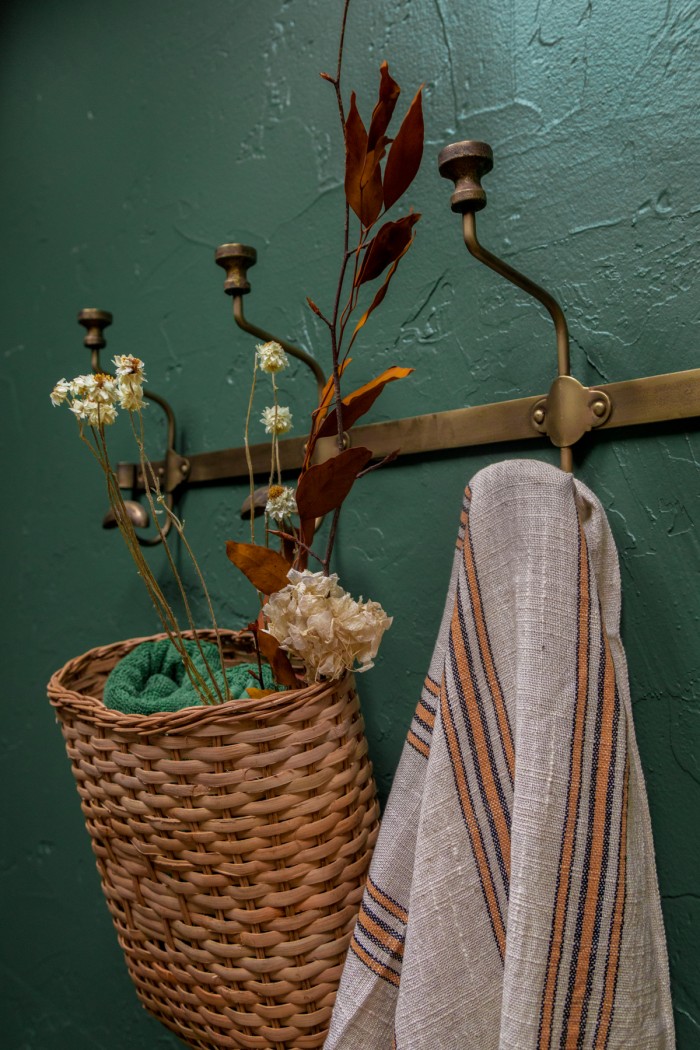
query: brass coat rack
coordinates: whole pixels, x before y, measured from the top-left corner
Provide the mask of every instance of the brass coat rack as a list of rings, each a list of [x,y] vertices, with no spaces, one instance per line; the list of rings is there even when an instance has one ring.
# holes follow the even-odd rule
[[[475,214],[487,204],[481,178],[493,168],[492,149],[486,143],[469,140],[447,146],[438,156],[439,173],[455,183],[450,207],[462,215],[464,241],[471,255],[544,304],[554,322],[557,356],[557,374],[548,393],[353,427],[350,442],[370,448],[377,460],[400,448],[399,456],[547,437],[560,451],[561,469],[573,470],[572,448],[588,431],[678,420],[700,416],[700,368],[625,381],[585,387],[570,374],[569,337],[563,310],[550,294],[478,243]],[[147,395],[164,410],[168,421],[168,445],[164,459],[153,463],[169,501],[181,486],[243,479],[249,476],[244,447],[181,456],[175,450],[175,417],[169,404],[156,394]],[[241,329],[265,341],[274,339],[311,369],[320,391],[326,380],[318,363],[309,354],[246,320],[242,297],[250,292],[248,271],[258,256],[251,246],[234,243],[219,246],[214,259],[227,271],[223,290],[232,297],[234,320]],[[99,370],[98,350],[105,346],[104,328],[112,322],[112,314],[98,310],[82,310],[78,321],[88,329],[84,344],[91,349],[93,370]],[[300,469],[304,455],[305,437],[283,439],[279,444],[282,470]],[[138,464],[119,463],[117,473],[119,486],[136,496],[145,489]],[[266,443],[249,448],[254,471],[264,473],[269,465],[270,446]],[[140,503],[127,500],[127,509],[138,528],[147,525],[147,517]],[[318,459],[328,458],[337,452],[336,442],[329,437],[318,442]],[[159,537],[139,541],[150,545],[159,542]],[[106,528],[113,524],[108,514],[104,522]]]

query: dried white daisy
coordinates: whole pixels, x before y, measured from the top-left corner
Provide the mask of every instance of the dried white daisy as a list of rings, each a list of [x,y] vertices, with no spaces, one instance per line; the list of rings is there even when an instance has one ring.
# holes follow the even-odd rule
[[[80,375],[74,378],[70,383],[70,395],[75,398],[88,397],[94,386],[94,376],[91,374],[87,375]]]
[[[113,361],[117,378],[125,380],[129,383],[138,383],[139,385],[145,381],[145,366],[143,361],[139,358],[132,355],[114,355]]]
[[[277,341],[272,340],[262,344],[256,345],[258,366],[263,372],[274,374],[279,372],[288,367],[289,361],[287,356],[282,347]]]
[[[119,388],[119,401],[120,407],[130,412],[139,411],[147,406],[147,402],[144,401],[142,389],[140,385],[130,386],[123,386],[120,381]]]
[[[266,433],[277,435],[288,433],[292,428],[292,417],[289,408],[284,406],[273,406],[264,408],[260,421],[264,424]]]
[[[83,377],[86,399],[95,403],[103,405],[116,405],[119,395],[117,382],[113,376],[105,373],[96,373],[90,376]]]
[[[57,407],[63,403],[71,392],[71,384],[64,378],[57,382],[51,393],[50,398],[53,405]]]
[[[114,404],[92,399],[81,400],[76,398],[70,405],[70,409],[79,420],[85,420],[92,426],[101,426],[113,424],[118,416]]]
[[[269,489],[267,502],[265,508],[265,513],[279,523],[293,514],[297,513],[297,507],[294,490],[290,488],[277,485],[272,485]]]

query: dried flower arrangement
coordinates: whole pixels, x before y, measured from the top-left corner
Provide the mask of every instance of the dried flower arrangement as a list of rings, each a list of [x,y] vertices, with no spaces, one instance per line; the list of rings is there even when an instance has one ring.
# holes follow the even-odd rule
[[[356,481],[396,456],[396,452],[375,464],[369,447],[346,448],[346,433],[369,410],[388,383],[406,377],[413,369],[393,366],[348,394],[342,391],[342,380],[351,360],[349,352],[371,315],[381,306],[399,264],[411,246],[420,215],[411,210],[397,219],[384,218],[406,193],[419,169],[423,146],[422,87],[417,91],[393,139],[388,133],[400,91],[385,62],[381,64],[378,97],[367,128],[360,116],[354,91],[347,111],[341,90],[341,74],[349,0],[344,0],[336,72],[320,74],[334,88],[345,149],[344,226],[339,273],[330,311],[324,311],[309,297],[308,304],[328,330],[332,372],[312,413],[303,466],[294,486],[283,483],[278,439],[292,429],[291,410],[279,403],[277,378],[289,363],[283,350],[275,341],[256,346],[244,441],[247,450],[258,371],[271,377],[272,404],[264,409],[260,421],[271,440],[270,474],[264,514],[264,543],[256,542],[254,480],[250,456],[250,542],[228,541],[225,552],[259,592],[261,613],[248,626],[255,640],[258,674],[248,691],[251,697],[266,696],[261,663],[268,662],[279,687],[297,687],[301,682],[340,678],[346,669],[369,669],[390,619],[377,602],[351,599],[330,570],[341,508]],[[191,683],[205,704],[230,699],[226,675],[216,677],[198,637],[186,591],[158,517],[166,514],[194,566],[207,603],[223,669],[224,659],[212,602],[181,522],[164,499],[158,477],[145,454],[143,420],[144,364],[139,358],[128,355],[114,358],[115,375],[95,374],[57,383],[50,397],[54,405],[67,403],[78,421],[79,434],[103,469],[113,514],[166,632],[181,657]],[[128,411],[149,502],[200,658],[194,659],[174,613],[144,557],[109,460],[105,430],[116,420],[118,408]],[[320,520],[330,515],[328,534],[322,554],[312,549]],[[321,438],[333,438],[337,452],[318,462]],[[372,298],[349,331],[366,289],[374,289]],[[320,572],[308,570],[310,558],[320,564]]]

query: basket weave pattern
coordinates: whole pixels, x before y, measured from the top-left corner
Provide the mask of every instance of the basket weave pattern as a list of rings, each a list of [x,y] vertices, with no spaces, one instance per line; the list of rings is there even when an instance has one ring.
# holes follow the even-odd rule
[[[49,695],[62,729],[107,900],[131,976],[143,1005],[193,1048],[304,1050],[322,1047],[378,828],[378,804],[353,677],[269,697],[146,716],[125,715],[105,708],[101,701],[104,682],[114,664],[144,638],[95,649],[73,660],[51,678]],[[238,635],[223,631],[226,656],[233,661],[248,655]]]

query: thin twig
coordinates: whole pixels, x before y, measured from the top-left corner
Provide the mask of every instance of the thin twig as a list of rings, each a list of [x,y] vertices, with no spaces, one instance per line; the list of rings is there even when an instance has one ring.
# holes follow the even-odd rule
[[[143,478],[145,494],[170,568],[182,599],[188,623],[193,634],[193,639],[207,671],[213,687],[221,702],[225,702],[225,697],[221,690],[203,649],[194,620],[184,584],[176,565],[165,534],[158,519],[158,512],[152,491],[156,492],[157,497],[161,496],[159,481],[152,466],[145,453],[143,426],[143,419],[139,412],[141,434],[137,432],[132,413],[129,413],[133,433],[139,450],[140,465]],[[178,518],[178,533],[183,529]],[[223,653],[221,659],[223,664]]]
[[[249,444],[249,429],[256,383],[257,365],[257,352],[256,350],[254,361],[254,369],[245,424],[244,439],[245,453],[249,476],[250,498],[250,519],[251,543],[255,544],[255,527],[254,482],[254,474],[251,454]]]
[[[323,562],[325,576],[329,575],[330,569],[330,562],[336,535],[341,507],[339,506],[334,511],[330,529],[325,558]]]
[[[389,463],[394,461],[397,457],[400,450],[397,449],[393,451],[379,461],[360,471],[356,476],[356,480],[363,477]]]
[[[298,537],[280,530],[270,530],[270,534],[292,541],[302,549],[304,550],[322,565],[324,564],[323,559],[318,555],[306,544]]]
[[[203,679],[192,663],[175,617],[144,557],[131,520],[128,515],[118,483],[110,464],[103,427],[91,428],[99,452],[97,456],[106,478],[109,498],[120,532],[135,563],[139,574],[144,582],[156,612],[167,635],[181,657],[186,672],[198,694],[208,703],[213,703],[214,699],[209,692]],[[89,441],[84,436],[81,429],[81,436],[91,448]]]
[[[332,320],[329,324],[327,320],[321,313],[321,319],[325,321],[329,329],[332,358],[332,372],[337,430],[337,443],[339,451],[343,451],[343,415],[339,368],[338,315],[348,262],[350,257],[349,249],[349,206],[346,198],[344,213],[343,255],[335,294]],[[344,0],[336,72],[335,77],[327,77],[334,87],[344,145],[346,141],[346,125],[344,107],[341,90],[341,76],[345,36],[350,0]],[[332,550],[332,543],[336,529],[332,529],[331,544],[322,563],[327,574]],[[336,522],[339,510],[334,513],[334,522]]]
[[[228,679],[226,674],[227,670],[223,650],[220,631],[208,589],[202,572],[187,538],[184,525],[167,504],[158,488],[158,501],[175,528],[196,572],[207,605],[215,636],[223,678],[226,697],[227,701],[232,699]]]

